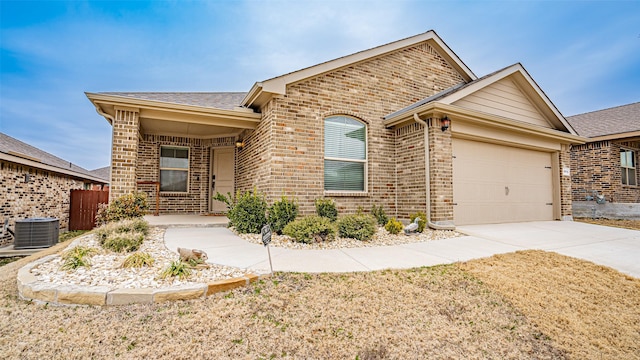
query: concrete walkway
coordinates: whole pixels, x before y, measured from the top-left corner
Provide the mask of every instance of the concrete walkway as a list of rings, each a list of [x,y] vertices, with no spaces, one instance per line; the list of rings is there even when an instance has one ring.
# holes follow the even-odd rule
[[[640,277],[640,231],[621,229],[574,222],[562,222],[554,221],[505,224],[462,226],[457,229],[468,236],[449,239],[393,246],[331,250],[294,250],[270,247],[274,271],[319,272],[345,272],[398,269],[445,264],[479,258],[526,249],[540,249],[580,258],[611,267],[635,277]],[[195,248],[203,250],[209,255],[209,262],[261,271],[270,270],[266,247],[244,241],[224,227],[187,227],[177,228],[169,227],[165,235],[165,243],[169,249],[176,251],[177,247]]]

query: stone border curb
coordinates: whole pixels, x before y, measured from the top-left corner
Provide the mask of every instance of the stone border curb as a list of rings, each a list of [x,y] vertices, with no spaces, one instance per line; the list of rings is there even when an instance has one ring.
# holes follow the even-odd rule
[[[40,282],[31,272],[32,268],[53,258],[55,255],[49,255],[28,264],[19,269],[17,277],[17,284],[19,297],[24,300],[29,300],[57,305],[91,305],[106,306],[145,303],[159,303],[168,301],[185,300],[204,298],[217,293],[248,285],[261,279],[269,278],[271,274],[260,275],[248,274],[243,277],[219,280],[208,283],[188,286],[161,288],[119,288],[114,290],[100,285],[95,287],[64,285]]]

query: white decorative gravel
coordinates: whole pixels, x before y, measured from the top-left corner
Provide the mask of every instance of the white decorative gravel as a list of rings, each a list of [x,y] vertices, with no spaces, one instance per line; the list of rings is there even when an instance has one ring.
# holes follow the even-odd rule
[[[461,236],[461,234],[454,231],[425,229],[422,233],[417,233],[410,235],[406,235],[403,233],[395,235],[389,233],[383,227],[379,227],[376,233],[372,239],[368,241],[361,241],[349,238],[337,238],[332,241],[308,244],[297,242],[285,235],[272,234],[272,240],[269,246],[291,249],[306,249],[313,250],[332,249],[349,248],[368,247],[389,246],[428,241],[435,240],[439,240]],[[239,234],[236,232],[237,235],[250,242],[262,245],[261,234]],[[235,229],[230,229],[235,232]]]
[[[178,254],[166,248],[164,242],[164,229],[152,227],[149,232],[139,251],[151,254],[155,261],[153,266],[138,268],[122,268],[121,264],[129,254],[114,253],[110,251],[102,249],[93,234],[87,234],[75,240],[67,249],[77,246],[91,247],[97,249],[98,253],[90,257],[91,267],[80,267],[74,270],[66,271],[61,269],[64,262],[59,253],[50,260],[34,267],[31,272],[39,281],[64,285],[89,286],[104,286],[112,289],[125,288],[161,288],[168,287],[177,288],[190,286],[224,279],[241,277],[247,274],[248,270],[225,266],[211,264],[209,269],[192,269],[191,274],[187,279],[181,280],[177,278],[161,279],[159,273],[172,262],[179,259]]]

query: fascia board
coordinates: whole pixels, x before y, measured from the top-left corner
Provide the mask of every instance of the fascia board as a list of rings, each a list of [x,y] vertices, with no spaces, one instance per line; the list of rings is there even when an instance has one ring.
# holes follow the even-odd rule
[[[140,99],[136,99],[120,96],[99,94],[87,93],[88,98],[97,106],[106,105],[115,107],[120,106],[128,107],[138,109],[142,112],[146,110],[152,112],[156,112],[157,114],[166,113],[168,118],[175,120],[180,118],[175,114],[181,114],[187,117],[192,117],[205,118],[214,116],[233,121],[241,121],[248,124],[254,124],[246,128],[255,128],[261,119],[261,114],[250,111],[227,110],[180,104],[171,103]]]
[[[469,121],[486,126],[551,138],[565,143],[576,144],[582,144],[588,141],[586,138],[573,134],[563,132],[509,119],[494,115],[478,111],[467,109],[444,103],[436,102],[432,102],[414,109],[410,112],[405,113],[385,121],[384,123],[386,127],[390,127],[413,120],[413,114],[416,113],[422,118],[446,115],[452,117],[452,121],[459,119],[463,121]]]
[[[96,177],[80,173],[70,170],[27,159],[5,153],[0,152],[0,159],[3,160],[31,167],[67,175],[82,179],[90,180],[96,182],[103,184],[110,183],[103,179]]]
[[[590,142],[600,141],[611,140],[620,140],[629,138],[640,137],[640,131],[633,131],[629,132],[621,133],[605,135],[594,137],[587,138],[589,143]]]

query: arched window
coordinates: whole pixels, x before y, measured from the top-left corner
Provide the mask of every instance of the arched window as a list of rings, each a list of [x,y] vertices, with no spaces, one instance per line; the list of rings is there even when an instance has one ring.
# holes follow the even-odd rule
[[[324,191],[331,191],[362,192],[366,191],[367,157],[367,132],[365,124],[353,118],[345,116],[333,116],[325,119],[324,144]]]

